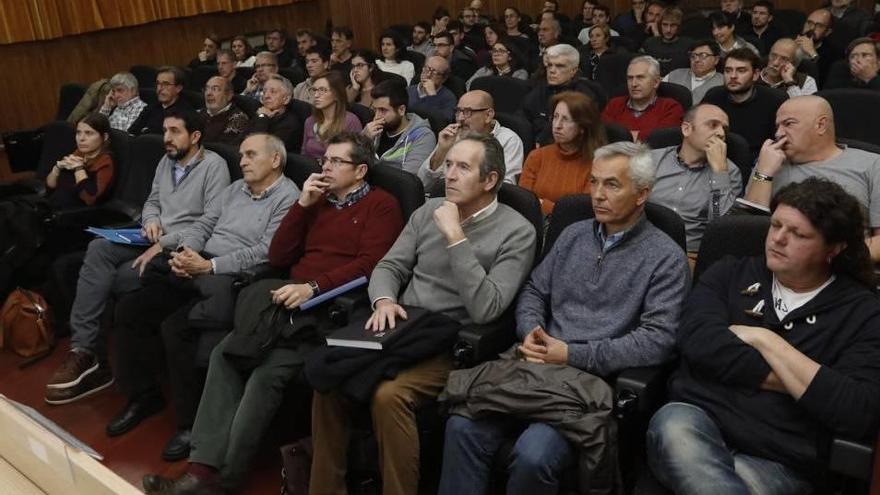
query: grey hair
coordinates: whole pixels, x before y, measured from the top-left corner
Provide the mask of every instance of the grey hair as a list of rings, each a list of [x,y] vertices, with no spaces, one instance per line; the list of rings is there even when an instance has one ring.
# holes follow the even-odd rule
[[[491,192],[496,194],[503,183],[506,176],[506,167],[504,155],[504,151],[501,145],[492,134],[482,134],[474,132],[469,132],[460,138],[459,142],[467,140],[476,142],[482,144],[484,151],[483,159],[480,165],[480,180],[485,180],[492,171],[497,172],[497,181]]]
[[[138,82],[135,76],[128,72],[121,72],[112,76],[109,82],[109,87],[112,88],[122,86],[128,89],[132,89],[137,91],[139,87]]]
[[[258,53],[257,52],[255,59],[266,58],[271,60],[271,62],[277,66],[278,63],[277,56],[273,53],[269,51],[263,51]]]
[[[777,40],[774,44],[781,42],[787,43],[794,46],[795,49],[793,57],[792,64],[796,69],[800,64],[806,57],[806,54],[801,47],[797,44],[795,40],[791,38],[784,37]],[[772,45],[771,50],[772,52]]]
[[[283,87],[287,94],[292,97],[294,90],[292,83],[285,77],[278,74],[271,74],[267,80],[268,81],[273,80],[280,81]]]
[[[648,148],[645,144],[626,141],[622,141],[605,145],[597,149],[594,153],[593,161],[610,159],[618,157],[625,157],[629,158],[629,171],[631,179],[638,189],[651,188],[655,181],[655,167]]]
[[[269,154],[278,154],[281,160],[279,169],[283,174],[287,160],[287,152],[283,141],[275,135],[264,132],[253,132],[255,133],[248,134],[245,139],[256,136],[260,136],[265,137],[265,151]]]
[[[569,62],[569,66],[574,67],[578,67],[580,62],[580,55],[577,49],[570,45],[566,44],[558,44],[547,48],[544,57],[545,62],[549,58],[563,57]]]
[[[642,55],[634,58],[630,61],[629,66],[639,63],[643,63],[648,65],[649,69],[649,73],[656,79],[661,79],[661,72],[660,65],[657,59],[652,56],[648,55]]]
[[[552,18],[554,19],[546,19],[550,24],[551,28],[558,34],[556,35],[561,35],[562,33],[562,28],[560,23],[558,19]]]

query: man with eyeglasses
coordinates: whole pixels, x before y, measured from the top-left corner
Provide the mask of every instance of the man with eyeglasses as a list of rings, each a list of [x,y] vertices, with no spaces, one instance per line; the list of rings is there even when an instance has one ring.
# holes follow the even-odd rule
[[[259,101],[262,99],[263,87],[266,81],[273,75],[278,73],[278,64],[276,56],[272,52],[265,51],[257,54],[255,59],[253,76],[247,81],[246,86],[240,95],[249,97]]]
[[[344,79],[349,77],[352,67],[352,54],[351,49],[354,36],[351,28],[344,26],[337,26],[333,28],[331,36],[331,44],[332,52],[330,56],[330,69],[338,72],[342,75]]]
[[[291,51],[286,49],[287,35],[285,31],[281,29],[273,29],[265,34],[265,46],[268,51],[275,55],[277,63],[279,67],[290,67],[294,59],[294,55]]]
[[[799,50],[796,42],[790,38],[780,38],[770,49],[766,67],[761,72],[757,84],[784,90],[791,97],[813,94],[818,91],[815,79],[808,75],[797,70],[802,60],[803,52]]]
[[[794,39],[801,50],[805,53],[806,57],[818,65],[819,73],[819,82],[824,84],[832,64],[836,61],[844,57],[843,49],[828,38],[834,30],[834,18],[828,9],[823,8],[812,11],[805,21],[801,34]]]
[[[693,105],[700,104],[708,90],[714,87],[723,85],[724,81],[723,75],[716,70],[720,53],[717,43],[711,40],[701,40],[692,44],[687,51],[690,61],[690,68],[675,69],[664,77],[662,81],[682,85],[691,91]]]
[[[241,291],[236,310],[236,325],[254,324],[260,309],[283,305],[299,330],[296,335],[283,335],[253,370],[243,370],[236,362],[232,336],[218,343],[211,355],[207,378],[193,428],[189,470],[183,477],[172,481],[157,475],[145,476],[143,483],[148,494],[214,493],[221,488],[238,488],[244,479],[285,393],[287,383],[301,371],[305,357],[324,342],[319,333],[333,327],[318,310],[295,311],[307,300],[363,276],[370,276],[374,267],[391,246],[404,226],[398,201],[388,193],[368,183],[365,176],[375,163],[375,153],[367,137],[345,132],[331,138],[321,160],[322,172],[309,175],[302,192],[283,217],[268,247],[268,260],[274,267],[287,270],[290,278],[261,280]]]
[[[880,62],[878,62],[878,45],[876,41],[870,38],[865,37],[853,40],[848,47],[846,53],[850,71],[852,78],[850,82],[850,87],[866,89],[880,90],[880,76],[878,76],[878,70],[880,70]]]
[[[171,110],[194,111],[192,107],[185,99],[181,98],[185,80],[185,74],[180,68],[171,66],[159,67],[156,77],[156,96],[158,101],[147,106],[129,128],[128,132],[135,135],[146,134],[163,134],[163,124],[166,112]]]
[[[307,50],[305,58],[305,64],[308,77],[303,81],[296,85],[293,92],[294,99],[304,101],[310,104],[314,103],[313,85],[316,79],[325,75],[330,70],[330,54],[316,46]]]
[[[517,183],[517,176],[521,173],[524,153],[522,139],[510,129],[503,126],[495,119],[494,100],[488,92],[476,90],[465,93],[459,100],[455,112],[456,120],[439,133],[437,147],[421,166],[418,173],[426,191],[430,193],[437,190],[444,180],[446,171],[445,160],[448,151],[460,138],[472,133],[487,135],[491,134],[503,147],[506,170],[504,181],[513,184]]]
[[[692,38],[678,36],[683,17],[683,11],[677,7],[668,7],[662,11],[657,22],[659,34],[645,40],[640,51],[657,59],[661,67],[661,75],[666,75],[674,69],[688,66],[689,61],[688,56],[688,48],[693,42]]]
[[[449,75],[450,67],[446,59],[439,56],[432,56],[425,63],[422,69],[419,82],[410,86],[407,91],[409,99],[407,108],[411,110],[420,109],[438,113],[449,121],[455,120],[454,111],[456,99],[452,91],[443,85]]]

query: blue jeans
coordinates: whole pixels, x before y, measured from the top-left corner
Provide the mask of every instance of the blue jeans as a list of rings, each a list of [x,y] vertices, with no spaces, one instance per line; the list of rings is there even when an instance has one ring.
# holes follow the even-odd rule
[[[541,423],[531,423],[522,431],[523,422],[499,415],[478,420],[452,415],[447,422],[439,495],[483,495],[488,491],[492,464],[496,452],[511,434],[522,430],[507,461],[509,475],[506,493],[510,495],[532,495],[557,493],[560,473],[572,462],[573,450],[565,438],[554,427]]]
[[[730,494],[777,495],[800,495],[812,492],[812,486],[803,475],[780,463],[766,459],[738,453],[726,445],[719,427],[705,410],[690,404],[675,402],[664,405],[652,418],[647,431],[647,462],[655,477],[665,486],[679,495],[712,493],[722,495]]]

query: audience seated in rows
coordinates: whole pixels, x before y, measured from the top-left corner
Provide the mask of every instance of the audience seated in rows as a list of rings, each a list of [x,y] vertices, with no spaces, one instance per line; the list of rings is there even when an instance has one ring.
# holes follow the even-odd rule
[[[652,417],[647,435],[647,462],[658,481],[676,493],[813,493],[828,481],[822,451],[834,435],[875,442],[880,412],[880,377],[876,363],[880,355],[880,325],[873,269],[861,237],[865,220],[859,203],[836,184],[814,178],[782,188],[774,198],[764,257],[719,260],[701,277],[688,298],[677,335],[682,362],[669,383],[671,401]]]
[[[122,72],[114,75],[109,81],[109,90],[99,109],[100,113],[108,117],[111,128],[127,132],[148,105],[139,97],[139,87],[137,79],[131,73]]]
[[[290,152],[299,152],[301,148],[303,135],[303,125],[296,115],[287,108],[292,98],[293,87],[290,81],[284,77],[277,74],[271,74],[262,86],[261,105],[258,109],[256,115],[251,120],[248,134],[256,132],[272,134],[282,140]]]
[[[491,48],[491,57],[485,66],[477,70],[466,83],[466,87],[469,91],[472,81],[480,77],[497,76],[505,76],[523,80],[527,80],[529,76],[524,64],[524,57],[518,50],[511,40],[505,36],[492,43]]]
[[[200,66],[211,66],[216,65],[217,61],[216,58],[220,45],[219,37],[214,34],[210,34],[204,39],[202,49],[194,59],[193,58],[187,66],[191,69],[195,69]]]
[[[628,129],[632,134],[634,140],[647,138],[655,129],[677,126],[681,124],[684,109],[675,99],[657,96],[657,89],[661,83],[660,66],[655,58],[645,55],[631,59],[627,71],[627,85],[628,95],[612,98],[602,112],[602,121],[619,124]]]
[[[416,175],[420,166],[429,155],[436,145],[436,138],[428,122],[414,113],[408,112],[409,95],[403,81],[391,79],[378,84],[372,91],[372,108],[374,112],[374,119],[364,127],[364,134],[373,141],[377,155],[382,161]]]
[[[673,358],[679,317],[690,283],[685,255],[670,237],[652,225],[643,213],[652,186],[654,168],[646,146],[622,141],[596,149],[590,174],[590,195],[595,217],[567,227],[539,266],[532,272],[516,303],[516,331],[520,344],[501,355],[502,359],[473,369],[452,372],[446,390],[452,415],[447,423],[439,494],[487,493],[494,456],[510,432],[521,432],[508,458],[507,493],[558,493],[561,471],[578,459],[571,440],[581,434],[607,440],[612,395],[609,385],[598,377],[609,377],[626,368],[663,364]],[[574,396],[568,388],[575,387],[597,403],[604,401],[604,417],[596,413],[595,402],[585,406],[584,415],[597,416],[589,431],[573,433],[550,425],[547,412],[558,408],[559,423],[568,422],[567,409],[546,396]],[[539,421],[530,421],[519,401],[529,393],[545,404]],[[486,400],[498,405],[494,410],[509,408],[509,414],[474,415],[468,407]],[[601,481],[603,477],[593,473],[591,481]],[[583,261],[601,259],[601,266]],[[599,440],[600,448],[608,448],[607,441]]]
[[[775,121],[778,108],[789,96],[783,91],[755,84],[760,75],[760,60],[752,50],[744,48],[731,51],[724,60],[724,88],[714,88],[707,93],[702,101],[718,106],[728,115],[731,130],[745,138],[753,156],[757,156],[758,152],[765,140],[774,134]]]
[[[54,210],[94,205],[102,201],[107,195],[116,175],[113,158],[109,151],[111,126],[106,116],[98,113],[92,113],[82,118],[76,125],[76,149],[56,162],[49,172],[45,179],[48,196],[48,205]]]
[[[122,295],[116,305],[114,331],[114,348],[117,375],[129,402],[106,426],[109,436],[122,435],[137,426],[143,419],[163,409],[165,403],[158,377],[163,374],[162,353],[168,366],[177,417],[178,435],[189,436],[200,394],[194,367],[198,346],[198,333],[208,330],[226,331],[233,325],[236,275],[268,262],[269,245],[277,228],[290,207],[298,198],[300,191],[290,179],[283,175],[286,155],[282,141],[268,134],[255,133],[248,136],[240,146],[242,178],[232,183],[209,203],[204,213],[177,236],[176,242],[162,244],[173,252],[156,256],[148,264],[141,278],[142,286],[139,290]],[[165,451],[165,458],[176,460],[189,443],[174,437]],[[170,345],[169,341],[189,341],[191,345]]]
[[[329,71],[330,65],[330,54],[318,47],[311,47],[306,51],[305,59],[306,79],[299,83],[294,87],[293,98],[310,104],[314,104],[314,96],[313,87],[316,79],[325,75]]]
[[[314,94],[314,103],[312,115],[307,118],[304,125],[304,134],[301,155],[317,158],[323,156],[330,138],[344,132],[362,132],[361,122],[355,115],[348,111],[348,107],[342,75],[334,70],[317,78],[311,88]]]
[[[146,106],[128,130],[128,132],[135,135],[144,134],[164,134],[163,124],[166,113],[172,110],[193,111],[188,102],[180,97],[184,87],[185,73],[178,67],[165,66],[157,69],[156,82],[156,90],[157,102]]]
[[[450,75],[450,68],[446,60],[439,56],[433,56],[427,59],[421,71],[418,83],[413,84],[407,88],[408,96],[408,108],[412,110],[420,109],[436,113],[442,116],[448,121],[454,120],[454,110],[456,102],[456,96],[444,84]]]
[[[668,82],[680,85],[690,89],[692,96],[692,100],[695,105],[700,103],[711,88],[724,85],[724,75],[716,70],[717,65],[720,59],[720,50],[717,44],[711,40],[703,40],[692,43],[687,51],[690,62],[690,69],[679,68],[674,70],[663,77],[663,82]]]
[[[387,30],[380,35],[379,41],[381,57],[376,60],[376,65],[384,72],[400,75],[405,81],[409,85],[415,76],[415,69],[413,63],[405,59],[405,51],[404,43],[400,36],[394,30]]]
[[[521,138],[510,129],[503,126],[495,119],[494,101],[491,95],[485,91],[475,90],[462,95],[455,110],[456,121],[443,129],[438,135],[437,146],[419,168],[418,175],[422,182],[426,192],[431,192],[444,181],[447,168],[446,163],[446,156],[453,144],[474,133],[493,136],[503,148],[506,173],[503,182],[515,184],[522,170],[524,152]]]
[[[679,32],[684,15],[681,9],[677,7],[669,7],[663,10],[657,23],[659,34],[645,40],[641,45],[640,51],[655,58],[660,63],[661,75],[665,76],[675,69],[687,67],[689,63],[688,56],[689,50],[693,42],[692,38],[680,36]]]
[[[868,243],[873,261],[880,261],[880,155],[836,144],[833,110],[826,100],[815,95],[795,98],[782,104],[775,118],[776,132],[762,146],[746,192],[746,199],[762,205],[770,205],[772,197],[786,185],[816,176],[830,180],[840,185],[859,202],[867,212]]]
[[[113,384],[113,377],[107,361],[106,336],[101,333],[99,323],[108,299],[113,295],[121,295],[141,288],[140,276],[149,262],[166,247],[175,246],[184,230],[205,213],[208,203],[217,198],[230,183],[227,163],[220,156],[201,147],[202,127],[196,114],[180,109],[171,109],[163,122],[166,154],[158,164],[149,196],[143,206],[141,220],[145,236],[153,244],[148,248],[113,243],[103,239],[96,239],[89,244],[77,282],[76,294],[70,316],[71,341],[70,350],[47,384],[45,401],[50,404],[65,404],[93,394]]]
[[[709,15],[709,20],[712,24],[712,35],[719,47],[723,59],[731,52],[738,49],[749,49],[757,56],[759,56],[759,51],[755,46],[737,35],[735,21],[729,16],[725,15],[721,12],[714,12]]]
[[[552,212],[556,201],[565,195],[585,193],[588,189],[593,153],[608,141],[595,103],[588,96],[576,91],[565,91],[552,96],[550,103],[553,142],[531,151],[526,158],[519,182],[519,186],[533,192],[540,200],[542,213],[546,216]]]
[[[682,145],[652,150],[651,155],[656,168],[655,181],[649,198],[652,202],[668,207],[681,217],[685,226],[688,257],[695,261],[706,225],[728,213],[743,189],[743,178],[738,167],[728,158],[726,140],[729,127],[728,117],[719,107],[709,104],[699,104],[686,111],[681,125]]]
[[[204,115],[205,121],[203,135],[204,142],[219,142],[237,147],[244,138],[250,126],[249,116],[241,109],[237,107],[233,101],[234,94],[232,85],[228,79],[221,76],[214,76],[208,80],[204,88],[205,108],[199,111]]]
[[[446,197],[431,199],[413,214],[395,243],[371,273],[369,295],[375,309],[366,326],[376,332],[399,324],[408,317],[406,306],[417,306],[430,313],[412,325],[407,334],[420,342],[401,354],[405,358],[394,378],[373,380],[364,377],[358,392],[369,399],[374,431],[378,440],[384,494],[417,494],[419,481],[419,446],[415,410],[439,394],[452,367],[450,350],[460,327],[471,322],[484,323],[498,319],[513,301],[529,270],[536,248],[535,228],[511,207],[498,202],[496,195],[505,174],[503,150],[493,136],[473,135],[459,140],[447,154]],[[319,493],[345,493],[350,424],[354,414],[362,415],[363,407],[354,407],[341,390],[315,391],[312,404],[312,435],[314,448],[311,467],[310,490]],[[353,375],[360,371],[356,365],[332,361],[333,351],[331,347],[323,359],[307,364],[307,376],[312,383],[326,368],[347,364]]]
[[[772,2],[768,0],[758,0],[752,5],[751,12],[751,22],[749,28],[743,31],[744,35],[749,37],[755,41],[760,54],[765,57],[769,54],[771,47],[775,44],[777,40],[783,37],[783,33],[773,21],[774,10],[774,6]]]
[[[766,66],[759,74],[757,84],[783,90],[791,97],[814,94],[818,89],[817,84],[814,78],[798,70],[802,57],[803,52],[799,50],[796,42],[790,38],[781,38],[770,47]]]
[[[616,37],[621,35],[617,31],[610,26],[610,11],[606,5],[596,4],[592,11],[592,25],[581,30],[578,35],[578,39],[582,45],[588,44],[590,40],[590,34],[593,27],[604,25],[608,26],[610,35]]]
[[[253,76],[247,81],[246,87],[241,94],[261,102],[265,82],[273,75],[278,73],[279,65],[274,54],[267,51],[257,53],[255,62],[253,66],[254,70]]]
[[[880,60],[878,60],[878,53],[880,53],[877,42],[870,38],[858,38],[848,45],[846,52],[846,56],[849,63],[849,67],[852,78],[850,83],[852,87],[876,90],[880,90]]]
[[[347,78],[351,72],[352,66],[352,50],[354,35],[352,31],[349,27],[341,26],[335,26],[332,31],[330,40],[332,51],[330,55],[330,70],[338,71],[342,76]]]
[[[231,42],[231,50],[234,55],[234,61],[235,67],[251,67],[254,65],[256,58],[252,47],[251,47],[247,37],[242,35],[234,36]]]

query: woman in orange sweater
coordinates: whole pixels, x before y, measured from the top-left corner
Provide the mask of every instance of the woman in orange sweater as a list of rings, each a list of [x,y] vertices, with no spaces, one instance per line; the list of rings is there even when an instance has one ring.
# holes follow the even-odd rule
[[[589,177],[593,152],[607,142],[599,112],[591,98],[579,92],[567,91],[558,94],[551,99],[553,143],[531,151],[526,159],[520,179],[519,185],[533,192],[540,199],[542,211],[545,216],[551,213],[557,199],[567,195],[589,192]]]

